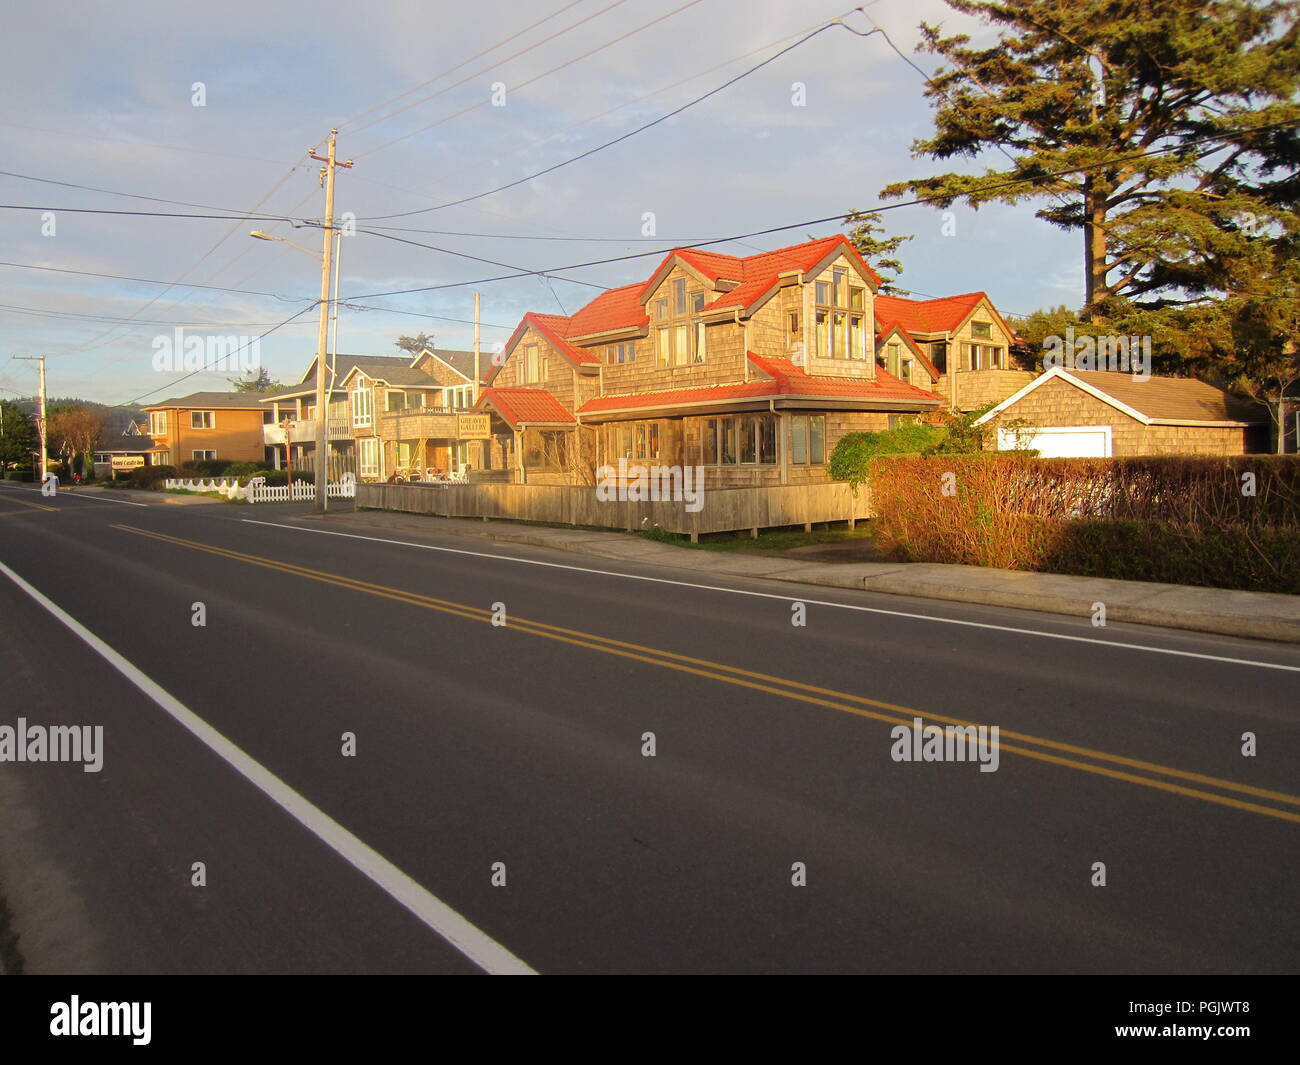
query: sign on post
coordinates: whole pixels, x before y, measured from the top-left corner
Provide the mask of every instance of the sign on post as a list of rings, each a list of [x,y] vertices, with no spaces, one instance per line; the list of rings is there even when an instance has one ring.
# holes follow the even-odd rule
[[[145,463],[143,456],[110,456],[111,468],[113,472],[131,470],[143,467]]]
[[[461,440],[485,440],[491,438],[490,423],[492,417],[488,414],[458,414],[457,438]]]

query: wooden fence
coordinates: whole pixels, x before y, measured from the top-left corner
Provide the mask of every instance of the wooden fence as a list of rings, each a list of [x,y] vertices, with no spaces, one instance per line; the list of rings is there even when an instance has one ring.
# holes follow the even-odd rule
[[[702,533],[748,530],[834,521],[853,521],[871,516],[868,488],[864,485],[854,494],[846,483],[833,483],[786,486],[712,489],[701,493],[702,508],[692,512],[683,501],[647,501],[601,500],[593,487],[498,484],[442,485],[410,484],[356,484],[357,509],[377,509],[453,517],[495,518],[552,524],[636,530],[658,527],[665,531],[692,535],[692,540]]]

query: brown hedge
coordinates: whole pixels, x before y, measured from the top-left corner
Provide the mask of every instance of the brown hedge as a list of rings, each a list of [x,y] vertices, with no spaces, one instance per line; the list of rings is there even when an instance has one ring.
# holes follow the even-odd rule
[[[878,543],[899,559],[1300,594],[1300,458],[1255,456],[1227,458],[1043,459],[991,453],[977,456],[885,457],[872,461],[870,478]],[[1254,496],[1242,492],[1243,474],[1254,474]]]

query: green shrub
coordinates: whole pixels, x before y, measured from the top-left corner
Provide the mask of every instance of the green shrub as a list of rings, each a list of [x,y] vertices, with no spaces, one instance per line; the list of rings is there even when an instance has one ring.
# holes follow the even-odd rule
[[[34,471],[30,469],[15,469],[6,471],[4,475],[6,480],[33,482],[35,476]]]
[[[941,442],[946,434],[946,429],[936,426],[909,421],[890,430],[875,432],[860,432],[845,434],[838,442],[829,459],[828,472],[833,479],[848,482],[855,488],[867,479],[871,459],[882,455],[926,453]]]
[[[193,460],[182,463],[179,469],[181,478],[203,479],[223,476],[233,463],[229,460],[214,459]]]
[[[178,474],[176,467],[168,465],[153,465],[138,468],[132,471],[129,477],[130,487],[135,489],[162,490],[165,479],[176,478]]]
[[[248,477],[261,475],[271,468],[265,464],[246,462],[232,462],[226,467],[222,476],[229,478],[238,478],[242,480]]]

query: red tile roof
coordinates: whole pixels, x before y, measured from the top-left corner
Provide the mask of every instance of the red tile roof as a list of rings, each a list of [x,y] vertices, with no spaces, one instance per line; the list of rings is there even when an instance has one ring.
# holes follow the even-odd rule
[[[502,349],[509,352],[530,326],[553,348],[574,365],[599,364],[601,360],[596,353],[578,347],[570,343],[567,338],[571,331],[571,319],[560,316],[527,312]],[[488,382],[494,379],[504,363],[496,361],[494,356],[491,367],[484,380]]]
[[[488,388],[483,389],[476,407],[481,407],[487,404],[492,405],[513,428],[523,423],[554,423],[573,424],[576,420],[559,402],[551,392],[536,388]]]
[[[985,292],[979,291],[955,296],[921,301],[886,295],[876,295],[876,318],[881,323],[896,321],[911,333],[923,333],[949,331],[957,328],[981,300],[988,298]]]
[[[810,376],[788,359],[757,356],[752,352],[747,354],[750,362],[770,378],[734,384],[600,397],[589,400],[579,412],[587,414],[791,396],[817,398],[940,404],[943,400],[934,393],[904,383],[878,368],[876,380]]]
[[[598,364],[601,360],[597,354],[570,344],[566,339],[571,330],[571,319],[563,316],[531,313],[524,315],[548,341],[557,350],[576,364]]]
[[[640,286],[640,299],[646,298],[658,278],[675,259],[682,261],[712,281],[725,280],[739,282],[738,287],[720,295],[706,306],[706,310],[727,307],[747,307],[776,285],[781,273],[795,270],[808,271],[838,249],[842,249],[858,263],[864,275],[878,285],[881,279],[862,258],[846,237],[841,234],[746,257],[738,257],[689,248],[674,249],[665,256],[647,282]]]
[[[568,336],[583,336],[627,328],[642,328],[649,322],[639,299],[639,292],[645,286],[640,282],[606,291],[597,297],[570,317]]]
[[[891,321],[881,326],[877,334],[876,349],[878,353],[881,345],[887,340],[888,336],[896,330],[911,352],[921,360],[933,379],[937,381],[941,375],[924,351],[905,328],[897,321]]]
[[[900,400],[934,401],[941,399],[936,394],[901,381],[877,366],[875,379],[811,376],[789,359],[759,356],[751,352],[747,354],[750,362],[772,378],[781,388],[780,394],[807,396],[837,396]]]

